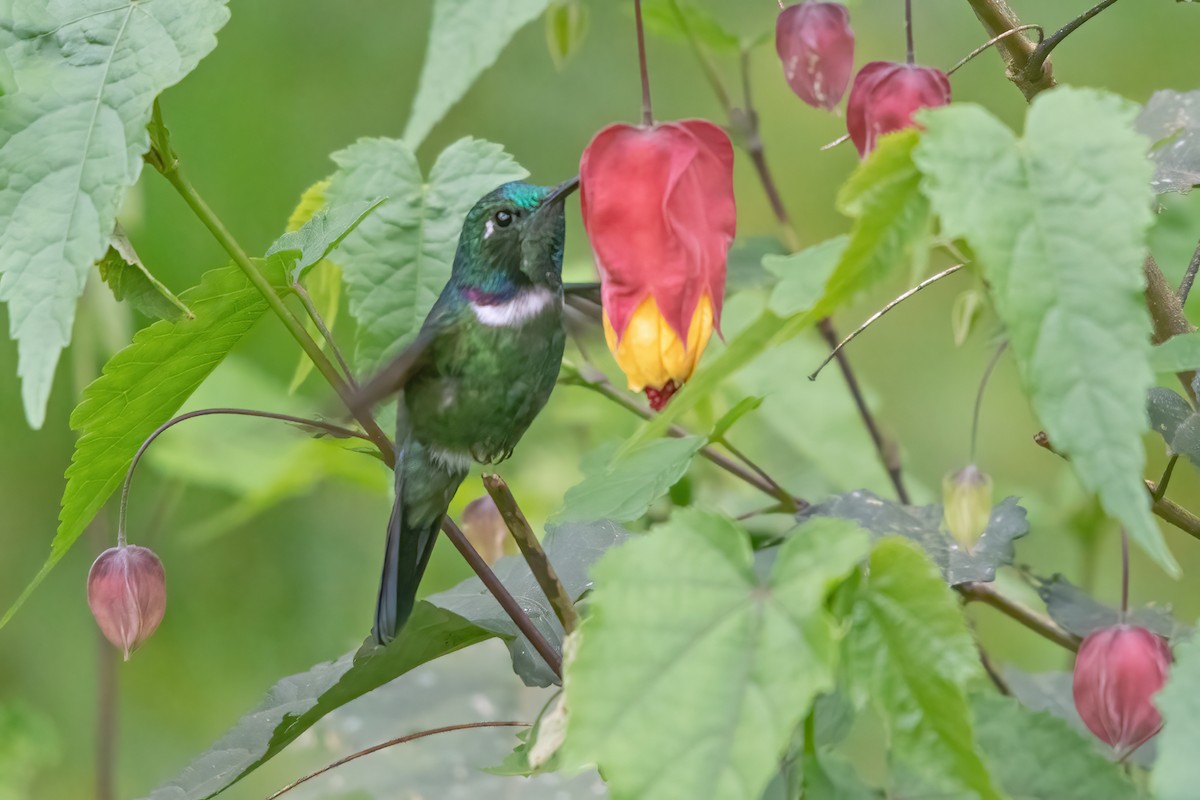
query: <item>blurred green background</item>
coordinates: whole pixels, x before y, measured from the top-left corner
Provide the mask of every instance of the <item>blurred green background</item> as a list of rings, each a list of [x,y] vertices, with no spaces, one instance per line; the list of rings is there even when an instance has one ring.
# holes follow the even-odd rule
[[[138,797],[175,773],[255,704],[275,680],[355,647],[368,629],[388,508],[385,476],[369,459],[312,449],[294,433],[259,422],[200,420],[168,433],[134,485],[130,539],[154,547],[167,565],[170,607],[160,631],[130,663],[120,665],[119,798]],[[217,49],[190,78],[161,98],[165,116],[192,180],[248,250],[260,253],[275,239],[303,189],[333,170],[327,155],[363,136],[399,136],[417,83],[431,2],[256,0],[236,2]],[[543,184],[574,174],[579,154],[595,131],[611,121],[634,121],[640,107],[630,3],[590,0],[591,26],[582,48],[560,72],[551,64],[541,23],[530,24],[431,135],[420,151],[426,166],[446,144],[466,134],[501,142]],[[8,731],[29,731],[28,751],[46,757],[33,798],[83,798],[92,792],[98,637],[83,596],[87,566],[113,536],[102,530],[77,545],[0,636],[0,748]],[[945,472],[965,464],[972,400],[994,342],[994,320],[986,316],[964,347],[951,338],[950,306],[973,279],[964,273],[920,294],[851,346],[851,355],[889,433],[901,442],[907,475],[923,501]],[[102,292],[95,293],[76,327],[80,343],[64,356],[44,431],[28,431],[20,406],[13,344],[0,340],[0,499],[0,606],[14,599],[48,553],[73,442],[67,422],[73,399],[105,350],[99,321],[114,319]],[[864,485],[889,494],[834,368],[812,384],[803,378],[821,358],[820,346],[808,340],[782,350],[737,378],[730,394],[771,393],[761,418],[739,424],[732,437],[790,487],[811,497]],[[1018,558],[1045,575],[1059,570],[1110,602],[1119,594],[1116,532],[1094,520],[1063,464],[1031,443],[1036,427],[1008,361],[1003,361],[985,401],[978,461],[995,479],[998,497],[1018,493],[1032,512],[1033,533],[1019,543]],[[1055,72],[1063,82],[1106,87],[1141,103],[1157,88],[1197,89],[1194,48],[1200,37],[1200,8],[1163,0],[1116,4],[1054,54]],[[814,111],[791,96],[770,45],[755,50],[751,67],[769,161],[804,242],[815,243],[848,228],[833,206],[835,194],[857,160],[852,147],[818,150],[843,132],[843,119]],[[557,509],[583,454],[603,439],[632,432],[637,420],[579,389],[561,388],[502,473],[536,524]],[[215,243],[163,180],[151,171],[134,191],[125,215],[129,234],[148,266],[176,292],[196,283],[201,272],[226,261]],[[290,398],[283,394],[298,356],[275,320],[266,318],[198,400],[316,413],[331,406],[315,379]],[[652,38],[650,56],[656,115],[661,119],[720,114],[685,45]],[[916,4],[917,60],[946,69],[985,38],[965,1],[923,0]],[[1186,574],[1173,583],[1134,552],[1133,600],[1170,602],[1187,622],[1200,615],[1200,600],[1186,582],[1200,570],[1200,546],[1172,528],[1166,535]],[[1062,669],[1065,655],[987,609],[971,612],[996,660],[1029,669]],[[955,100],[981,102],[1019,128],[1025,105],[989,52],[953,76]],[[854,5],[859,61],[902,58],[902,2],[873,0]],[[1175,197],[1166,204],[1154,234],[1154,250],[1169,277],[1180,275],[1200,234],[1198,201]],[[227,794],[230,798],[258,798],[327,759],[318,749],[297,747]],[[739,153],[737,188],[741,235],[773,234],[772,217],[749,164]],[[698,462],[689,485],[704,506],[752,509],[759,499]],[[773,1],[702,4],[735,30],[750,35],[770,28],[777,10]],[[1090,4],[1085,0],[1014,0],[1023,19],[1055,28]],[[570,279],[591,279],[590,256],[576,212],[571,211],[567,260]],[[429,592],[446,588],[467,574],[456,555],[442,544],[426,583]],[[837,316],[847,331],[902,287],[900,279]],[[1191,466],[1179,465],[1170,496],[1197,510],[1200,484]],[[338,479],[313,485],[286,468],[304,459],[329,459]],[[730,301],[727,333],[762,302],[752,293]],[[1161,442],[1147,439],[1151,475],[1164,464]],[[456,509],[483,491],[470,479],[459,494]],[[295,494],[273,504],[281,480],[296,480]],[[736,64],[721,62],[728,84],[737,85]],[[467,739],[425,745],[471,749]],[[416,729],[398,718],[393,736]]]

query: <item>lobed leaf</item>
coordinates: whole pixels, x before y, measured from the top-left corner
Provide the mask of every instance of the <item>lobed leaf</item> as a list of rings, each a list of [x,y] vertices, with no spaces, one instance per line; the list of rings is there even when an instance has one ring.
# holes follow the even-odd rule
[[[1143,266],[1152,197],[1145,139],[1132,130],[1136,107],[1112,94],[1064,87],[1038,96],[1031,107],[1022,140],[982,107],[962,103],[922,114],[927,130],[914,155],[925,177],[924,187],[950,236],[964,237],[979,257],[1030,399],[1052,442],[1068,456],[1084,488],[1098,493],[1106,510],[1125,525],[1133,539],[1170,575],[1180,572],[1154,519],[1142,479],[1145,457],[1141,436],[1146,430],[1145,397],[1154,379],[1149,364],[1151,322],[1144,301]]]
[[[1060,626],[1071,633],[1082,638],[1096,630],[1120,624],[1122,618],[1118,609],[1104,605],[1089,595],[1082,589],[1070,583],[1064,576],[1056,574],[1049,579],[1032,578],[1038,593],[1045,605],[1049,616]],[[1144,627],[1170,640],[1190,637],[1191,629],[1174,618],[1171,608],[1151,605],[1130,609],[1125,618],[1130,623]]]
[[[555,517],[556,521],[584,521],[602,519],[624,522],[640,519],[651,505],[685,475],[695,455],[708,441],[704,436],[652,440],[634,449],[621,452],[618,441],[608,442],[586,456],[581,466],[585,474],[584,480],[567,490],[563,508]]]
[[[344,240],[338,255],[350,301],[350,310],[358,322],[355,361],[362,374],[371,374],[404,348],[415,335],[449,277],[464,216],[480,197],[502,184],[528,175],[499,145],[465,137],[450,145],[439,156],[427,179],[423,176],[413,151],[404,141],[392,139],[363,139],[332,156],[339,167],[326,192],[329,205],[366,203],[385,194],[389,199]]]
[[[146,127],[156,95],[183,79],[216,44],[215,35],[230,16],[224,0],[165,0],[98,3],[93,0],[64,0],[53,3],[5,3],[0,13],[0,129],[0,270],[0,300],[9,304],[10,336],[17,341],[25,413],[31,427],[41,427],[59,353],[70,341],[77,299],[83,290],[88,269],[105,254],[123,195],[138,179],[149,143]]]
[[[615,798],[655,798],[659,800],[758,800],[772,778],[796,728],[819,692],[832,689],[837,630],[824,606],[827,595],[867,553],[866,536],[852,524],[833,520],[813,521],[782,546],[767,576],[759,577],[747,532],[721,516],[689,509],[677,512],[668,524],[609,553],[598,565],[578,652],[567,665],[566,688],[571,721],[561,758],[567,763],[597,762]]]
[[[1197,787],[1200,783],[1200,761],[1196,757],[1196,743],[1200,737],[1200,640],[1193,640],[1177,647],[1174,662],[1166,685],[1156,698],[1155,703],[1162,713],[1164,721],[1163,728],[1157,739],[1158,759],[1150,776],[1156,800],[1190,800],[1195,797]]]

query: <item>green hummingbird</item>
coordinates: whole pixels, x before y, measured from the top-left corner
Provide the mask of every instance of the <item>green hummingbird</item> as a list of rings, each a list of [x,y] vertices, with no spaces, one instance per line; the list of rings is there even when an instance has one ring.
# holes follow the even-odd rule
[[[565,235],[564,199],[579,186],[576,178],[552,188],[517,182],[504,184],[479,200],[465,218],[448,282],[427,317],[414,343],[359,392],[356,405],[369,406],[400,388],[403,392],[397,411],[395,490],[373,632],[379,645],[391,641],[409,618],[444,516],[472,461],[489,464],[506,459],[549,398],[559,372],[564,349],[562,261]]]

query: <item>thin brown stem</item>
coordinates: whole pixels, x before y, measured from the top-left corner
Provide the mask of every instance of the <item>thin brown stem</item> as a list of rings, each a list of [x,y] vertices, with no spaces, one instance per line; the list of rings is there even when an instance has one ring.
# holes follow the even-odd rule
[[[1039,93],[1056,85],[1051,64],[1047,61],[1041,65],[1036,77],[1030,78],[1027,67],[1038,45],[1021,35],[1002,36],[1000,35],[1024,26],[1005,0],[967,0],[989,35],[997,38],[996,46],[1006,65],[1006,75],[1020,90],[1028,101]]]
[[[1157,488],[1152,493],[1152,498],[1156,501],[1161,500],[1165,495],[1175,467],[1179,458],[1179,454],[1173,454],[1169,459],[1163,473],[1158,482]]]
[[[997,610],[1043,637],[1071,651],[1077,651],[1080,643],[1079,638],[1057,625],[1053,620],[1014,600],[1003,595],[990,584],[977,582],[958,585],[956,588],[968,602],[980,602]]]
[[[292,289],[306,311],[310,319],[324,338],[341,369],[347,383],[353,389],[357,390],[358,386],[348,363],[322,316],[304,286],[297,280],[292,284]]]
[[[1177,335],[1191,332],[1195,329],[1185,315],[1179,293],[1171,287],[1152,256],[1147,256],[1143,268],[1146,281],[1146,302],[1151,314],[1153,325],[1153,342],[1159,344]],[[1177,378],[1194,404],[1198,401],[1193,386],[1196,374],[1194,370],[1177,373]]]
[[[1043,65],[1053,50],[1072,33],[1084,24],[1115,3],[1118,0],[1102,0],[1097,5],[1065,25],[1053,34],[1046,38],[1036,47],[1025,68],[1028,78],[1033,79],[1040,76]]]
[[[485,728],[514,727],[529,727],[531,723],[514,721],[486,722],[468,723],[437,728],[406,735],[375,745],[342,758],[285,786],[268,797],[267,800],[274,800],[293,789],[307,782],[347,763],[388,748],[427,737],[449,732]]]
[[[448,516],[443,518],[442,529],[450,540],[514,624],[541,656],[561,683],[562,677],[561,656],[546,639],[524,610],[487,564],[454,521]]]
[[[829,362],[835,358],[841,350],[887,313],[928,286],[959,271],[967,265],[959,263],[930,277],[896,297],[870,316],[857,328],[847,336],[837,343],[829,354],[807,378],[814,380]]]
[[[731,110],[732,106],[729,94],[708,53],[700,45],[692,31],[690,23],[679,5],[678,0],[670,0],[671,9],[680,28],[684,32],[694,56],[701,68],[701,72],[710,86],[720,105],[728,114]]]
[[[126,523],[131,484],[134,473],[142,457],[150,445],[157,437],[176,424],[195,418],[214,415],[226,415],[255,417],[283,421],[319,429],[336,436],[346,438],[352,437],[372,441],[366,434],[322,421],[271,412],[237,408],[211,408],[192,411],[175,417],[157,427],[143,442],[133,457],[127,470],[120,498],[117,539],[120,546],[126,544]]]
[[[717,440],[721,446],[770,486],[771,486],[776,496],[791,497],[789,493],[762,468],[742,451],[729,442],[724,436]]]
[[[947,76],[952,75],[968,63],[988,49],[1010,36],[1016,35],[1029,30],[1037,30],[1039,35],[1039,44],[1045,34],[1042,26],[1035,24],[1026,24],[1006,31],[989,39],[962,58],[946,72]]]
[[[637,42],[642,94],[642,124],[648,127],[654,124],[647,60],[641,0],[634,0],[636,24]]]
[[[1011,696],[1012,692],[1007,682],[999,671],[992,662],[990,657],[980,644],[976,643],[977,650],[981,664],[993,684],[1000,693],[1004,695]]]
[[[1120,619],[1123,624],[1128,613],[1129,597],[1129,551],[1128,534],[1126,529],[1122,527],[1121,534],[1122,578],[1122,588],[1120,612]]]
[[[579,617],[572,598],[561,581],[526,517],[519,507],[510,489],[502,478],[495,474],[485,474],[482,478],[485,487],[494,502],[534,576],[567,634],[573,632],[578,625]]]
[[[1200,244],[1199,242],[1186,270],[1177,293],[1181,306],[1185,305],[1189,295],[1198,271],[1200,271]]]
[[[912,0],[905,0],[905,8],[904,6],[905,18],[906,50],[906,63],[911,65],[915,63],[914,39],[913,30],[913,23]]]
[[[970,438],[969,461],[975,464],[977,451],[978,433],[980,424],[982,405],[987,386],[993,373],[1008,345],[1007,339],[999,345],[989,361],[981,378],[974,403]]]

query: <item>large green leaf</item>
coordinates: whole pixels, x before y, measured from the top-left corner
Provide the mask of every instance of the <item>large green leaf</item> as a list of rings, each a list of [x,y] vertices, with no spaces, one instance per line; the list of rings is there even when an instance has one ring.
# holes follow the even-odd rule
[[[1156,386],[1151,388],[1147,397],[1147,413],[1153,430],[1162,436],[1169,454],[1186,456],[1193,464],[1200,465],[1200,416],[1186,399],[1172,390]]]
[[[432,26],[428,40],[426,57],[417,92],[403,138],[414,151],[419,146],[432,128],[467,91],[475,80],[492,65],[517,31],[544,12],[552,0],[508,0],[499,3],[494,0],[435,0]]]
[[[1154,347],[1151,356],[1151,364],[1156,372],[1181,372],[1200,368],[1200,331],[1176,335]]]
[[[852,520],[871,533],[874,538],[900,535],[918,544],[938,566],[947,582],[952,585],[978,581],[991,582],[999,566],[1012,563],[1014,556],[1013,542],[1029,532],[1026,510],[1019,506],[1015,497],[1006,498],[992,509],[986,529],[971,550],[962,547],[944,527],[944,508],[939,504],[923,506],[907,506],[883,499],[864,489],[830,497],[802,513],[800,517],[825,516]]]
[[[860,697],[869,697],[885,721],[893,760],[936,796],[971,797],[993,800],[1001,798],[978,752],[966,690],[982,680],[982,668],[958,603],[936,568],[916,545],[895,536],[876,543],[869,564],[869,577],[854,602],[850,629],[846,636],[847,675]]]
[[[1152,783],[1157,800],[1193,800],[1200,785],[1200,761],[1196,754],[1196,744],[1200,739],[1200,640],[1194,639],[1176,648],[1175,660],[1166,686],[1156,698],[1156,704],[1165,718],[1163,728],[1157,739],[1159,755],[1152,774]]]
[[[0,13],[0,161],[0,300],[9,303],[10,334],[17,342],[25,412],[31,427],[41,427],[58,356],[70,340],[76,304],[91,266],[105,254],[124,192],[137,181],[149,142],[146,130],[155,96],[187,75],[216,44],[215,34],[230,16],[224,0],[163,0],[102,3],[95,0],[61,0],[57,2],[3,3]]]
[[[962,103],[923,115],[928,129],[914,155],[926,178],[924,186],[950,235],[965,237],[980,259],[1032,404],[1056,447],[1069,456],[1082,485],[1099,494],[1106,510],[1121,521],[1156,562],[1173,575],[1180,572],[1154,520],[1142,478],[1145,460],[1141,436],[1147,429],[1144,401],[1154,377],[1149,364],[1151,323],[1143,298],[1147,230],[1152,220],[1151,166],[1146,157],[1147,141],[1132,129],[1135,105],[1100,91],[1063,88],[1037,96],[1031,107],[1023,140],[981,107]]]
[[[555,519],[584,521],[602,519],[624,522],[639,519],[652,504],[685,475],[694,456],[707,443],[704,436],[652,440],[627,452],[619,452],[618,442],[608,442],[588,455],[583,462],[584,480],[567,491],[562,509]]]
[[[118,225],[113,232],[107,252],[97,263],[101,279],[107,284],[116,300],[125,301],[140,312],[156,319],[176,320],[183,316],[193,318],[189,309],[160,281],[144,265],[123,230]]]
[[[995,694],[980,693],[972,698],[978,743],[998,782],[1011,800],[1134,800],[1139,794],[1119,765],[1105,759],[1090,740],[1085,738],[1065,722],[1045,712],[1030,711],[1011,699]]]
[[[867,553],[867,537],[852,524],[828,519],[809,524],[782,546],[767,577],[758,576],[748,533],[725,518],[691,509],[676,513],[670,523],[609,553],[594,569],[595,585],[577,654],[566,669],[567,700],[571,715],[563,757],[566,762],[597,762],[615,798],[757,800],[773,776],[797,726],[819,692],[832,688],[837,629],[823,606],[828,593]]]
[[[48,560],[0,621],[2,628],[35,588],[66,553],[120,483],[138,447],[155,428],[169,420],[266,311],[268,303],[239,268],[232,265],[205,273],[199,286],[184,292],[180,298],[195,317],[175,322],[163,320],[138,332],[130,345],[113,356],[105,366],[101,377],[88,386],[71,417],[71,427],[80,433],[70,465],[56,533]],[[299,249],[284,249],[257,264],[278,293],[290,284],[290,270],[303,252]],[[317,252],[327,252],[345,233],[321,224],[322,237],[305,238]]]
[[[367,375],[404,347],[417,332],[448,278],[464,216],[479,198],[502,183],[523,178],[528,174],[498,145],[465,137],[443,150],[426,180],[410,146],[396,139],[363,139],[332,156],[339,167],[326,193],[330,205],[362,203],[386,195],[389,199],[344,240],[336,258],[347,284],[351,311],[358,323],[356,366]],[[453,50],[460,53],[461,41]]]
[[[360,649],[346,654],[334,662],[320,663],[308,671],[284,678],[269,690],[263,702],[175,777],[157,787],[145,800],[203,800],[217,795],[279,753],[326,714],[422,664],[491,637],[491,633],[451,613],[425,602],[419,602],[404,629],[387,648],[379,648],[369,638]]]
[[[202,800],[216,795],[269,760],[325,715],[424,663],[494,636],[519,642],[509,645],[515,668],[529,683],[537,683],[536,658],[492,597],[472,577],[451,590],[421,600],[395,642],[380,648],[370,638],[356,651],[344,655],[335,662],[319,664],[307,672],[281,679],[269,692],[259,708],[243,717],[231,730],[176,777],[156,789],[146,800]],[[545,538],[545,549],[571,596],[577,598],[590,588],[588,571],[605,550],[624,541],[626,532],[609,522],[560,526]],[[562,632],[521,556],[509,556],[494,564],[495,571],[541,629],[561,648]]]
[[[790,255],[765,254],[762,259],[763,268],[777,276],[779,280],[772,293],[770,307],[774,313],[783,316],[810,310],[822,296],[831,275],[841,260],[850,241],[848,236],[839,236]]]

